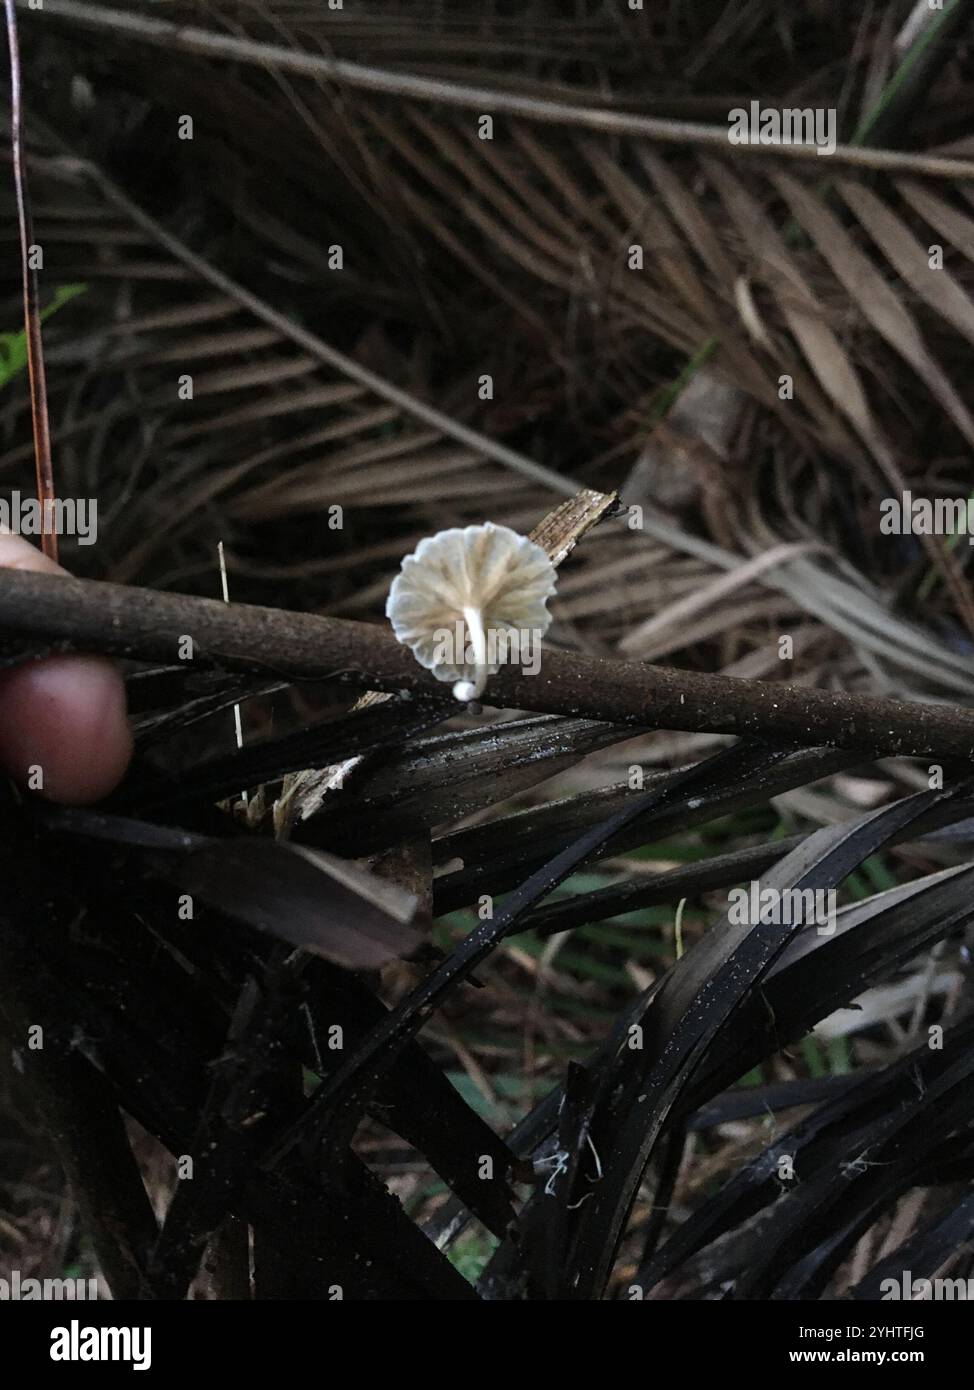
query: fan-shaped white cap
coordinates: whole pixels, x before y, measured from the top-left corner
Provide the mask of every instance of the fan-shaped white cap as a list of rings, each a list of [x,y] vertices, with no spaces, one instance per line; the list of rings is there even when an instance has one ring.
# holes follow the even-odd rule
[[[556,588],[556,570],[542,547],[507,527],[489,523],[445,530],[420,542],[414,554],[405,557],[390,590],[385,610],[398,640],[411,648],[418,662],[440,680],[456,682],[453,694],[464,702],[479,698],[488,675],[496,672],[508,656],[516,633],[518,643],[540,639],[552,621],[545,604]],[[473,649],[474,662],[465,660],[468,645]]]

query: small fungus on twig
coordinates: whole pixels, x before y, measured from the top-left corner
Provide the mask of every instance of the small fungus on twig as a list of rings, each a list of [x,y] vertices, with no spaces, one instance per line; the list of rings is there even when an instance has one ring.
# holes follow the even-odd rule
[[[545,604],[556,588],[556,572],[548,555],[539,545],[507,527],[489,523],[445,530],[420,542],[414,554],[405,557],[390,590],[385,610],[398,641],[410,647],[417,661],[439,680],[454,682],[453,695],[464,703],[480,699],[488,677],[510,658],[511,650],[540,640],[551,620]]]

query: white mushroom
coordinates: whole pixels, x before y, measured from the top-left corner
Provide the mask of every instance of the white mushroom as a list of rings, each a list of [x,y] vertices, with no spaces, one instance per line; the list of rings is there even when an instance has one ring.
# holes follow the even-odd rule
[[[405,557],[390,590],[385,610],[398,640],[411,648],[418,662],[440,681],[453,681],[455,698],[465,703],[480,698],[489,674],[494,674],[514,650],[519,653],[539,642],[552,620],[545,606],[556,587],[556,572],[545,550],[508,527],[489,523],[445,530],[420,542],[414,554]]]

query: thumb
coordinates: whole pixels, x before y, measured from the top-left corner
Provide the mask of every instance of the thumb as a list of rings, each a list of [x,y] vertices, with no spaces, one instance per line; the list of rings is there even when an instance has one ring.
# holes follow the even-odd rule
[[[96,801],[112,791],[126,771],[132,752],[132,738],[127,720],[124,682],[114,664],[100,657],[77,655],[53,656],[0,671],[0,768],[25,784],[28,780],[49,799],[72,804]],[[0,533],[0,568],[63,574],[63,569],[22,538],[8,533]]]

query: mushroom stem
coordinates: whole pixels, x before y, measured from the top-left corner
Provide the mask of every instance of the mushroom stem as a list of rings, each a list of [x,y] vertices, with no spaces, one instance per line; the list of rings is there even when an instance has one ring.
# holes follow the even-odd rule
[[[457,699],[466,702],[477,700],[483,692],[488,674],[486,633],[483,625],[482,610],[474,607],[464,607],[463,615],[474,651],[475,677],[474,682],[460,681],[453,686],[453,693]]]

